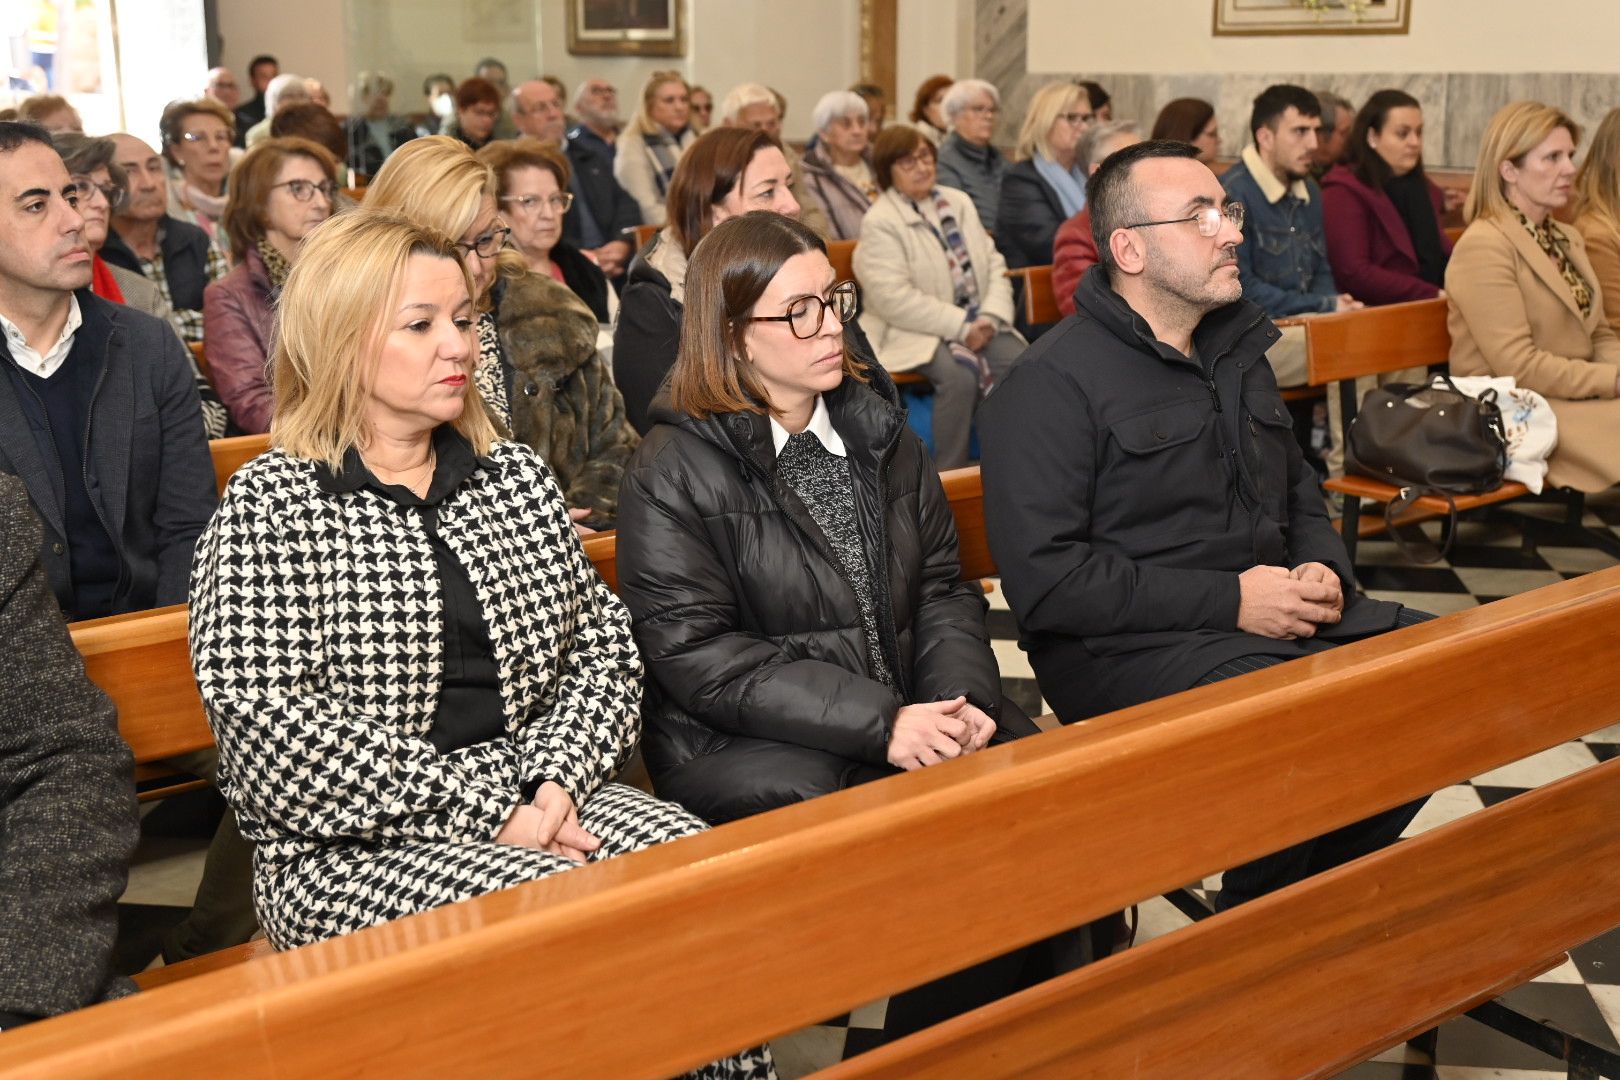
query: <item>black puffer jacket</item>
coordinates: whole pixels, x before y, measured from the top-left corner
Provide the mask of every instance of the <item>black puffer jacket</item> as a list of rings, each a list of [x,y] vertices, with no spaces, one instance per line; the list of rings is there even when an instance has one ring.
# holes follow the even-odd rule
[[[891,723],[902,704],[964,696],[998,721],[997,740],[1033,732],[1033,725],[1004,700],[985,626],[986,605],[978,585],[960,581],[955,524],[926,448],[906,426],[887,376],[877,367],[870,387],[849,380],[825,396],[833,426],[847,444],[860,529],[876,568],[873,583],[883,648],[901,685],[897,692],[871,676],[858,602],[823,534],[795,493],[776,479],[769,422],[762,414],[740,413],[699,420],[675,412],[664,395],[652,403],[653,426],[629,464],[620,498],[618,562],[620,586],[649,675],[643,750],[656,790],[712,822],[735,819],[893,772],[886,759]]]

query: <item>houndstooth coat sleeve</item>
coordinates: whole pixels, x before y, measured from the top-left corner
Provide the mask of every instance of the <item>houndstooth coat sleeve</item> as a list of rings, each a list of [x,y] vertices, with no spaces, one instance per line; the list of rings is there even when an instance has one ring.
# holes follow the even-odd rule
[[[221,755],[221,787],[237,811],[243,831],[271,859],[336,839],[491,840],[531,782],[550,778],[582,804],[627,760],[638,733],[642,670],[625,609],[593,569],[574,533],[559,491],[544,463],[526,447],[503,442],[438,509],[437,530],[467,570],[483,607],[501,682],[507,738],[441,755],[427,739],[442,682],[440,591],[422,518],[370,490],[334,492],[318,484],[315,466],[273,450],[237,472],[199,545],[191,586],[191,644],[194,668]]]

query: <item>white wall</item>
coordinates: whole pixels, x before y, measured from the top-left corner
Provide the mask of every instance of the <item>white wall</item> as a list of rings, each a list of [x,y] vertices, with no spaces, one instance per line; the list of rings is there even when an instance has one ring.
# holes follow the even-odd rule
[[[959,78],[972,75],[973,6],[970,0],[898,0],[897,55],[896,79],[898,99],[891,111],[891,119],[907,119],[918,86],[930,76],[944,74]]]
[[[1620,73],[1620,4],[1613,0],[1413,0],[1408,35],[1331,35],[1289,38],[1212,36],[1212,0],[1029,0],[1028,68],[1030,72],[1126,72],[1150,74],[1245,73],[1303,70],[1331,72],[1553,72]]]
[[[320,79],[331,93],[334,111],[346,111],[347,87],[354,70],[350,63],[346,5],[338,0],[217,0],[219,31],[223,39],[221,62],[236,74],[245,102],[253,94],[246,67],[253,56],[264,53],[277,56],[282,71]]]

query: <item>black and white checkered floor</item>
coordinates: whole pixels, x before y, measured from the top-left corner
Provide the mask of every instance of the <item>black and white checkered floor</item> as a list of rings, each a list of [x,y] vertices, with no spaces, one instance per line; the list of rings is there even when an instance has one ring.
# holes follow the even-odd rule
[[[1406,561],[1389,541],[1364,541],[1356,562],[1367,592],[1442,615],[1617,564],[1595,546],[1541,546],[1531,553],[1522,549],[1520,530],[1507,523],[1464,523],[1446,560],[1420,567]],[[1550,1021],[1591,1041],[1620,1051],[1620,930],[1571,951],[1571,961],[1507,995],[1505,1001],[1525,1014]],[[1407,1047],[1397,1047],[1343,1074],[1353,1080],[1549,1080],[1566,1075],[1559,1062],[1464,1017],[1441,1027],[1436,1063]],[[1620,725],[1436,792],[1407,834],[1423,831],[1620,754]],[[124,902],[125,946],[178,919],[196,887],[205,840],[155,838],[142,844]],[[773,1042],[783,1078],[802,1076],[882,1042],[886,1001],[861,1007],[834,1022],[809,1028]],[[1008,693],[1034,716],[1046,712],[1027,661],[1016,645],[1016,630],[1000,589],[991,594],[991,629]],[[1160,898],[1141,905],[1139,943],[1186,926],[1186,919]],[[1620,494],[1612,492],[1592,502],[1585,524],[1620,535]]]

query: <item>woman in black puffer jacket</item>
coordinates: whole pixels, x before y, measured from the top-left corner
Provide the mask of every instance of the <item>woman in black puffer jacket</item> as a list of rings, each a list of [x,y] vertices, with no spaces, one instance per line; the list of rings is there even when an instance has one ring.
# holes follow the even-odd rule
[[[652,408],[653,425],[628,467],[620,496],[618,567],[621,587],[650,676],[643,752],[657,792],[718,824],[907,769],[929,765],[1037,730],[1003,695],[985,626],[986,605],[977,584],[960,580],[955,524],[926,448],[909,428],[886,373],[852,358],[842,342],[843,322],[854,318],[854,285],[836,284],[823,242],[806,227],[779,214],[755,212],[715,227],[692,257],[680,354],[673,377]]]

